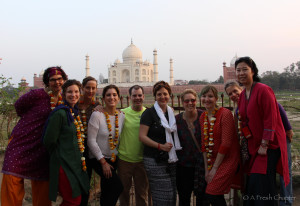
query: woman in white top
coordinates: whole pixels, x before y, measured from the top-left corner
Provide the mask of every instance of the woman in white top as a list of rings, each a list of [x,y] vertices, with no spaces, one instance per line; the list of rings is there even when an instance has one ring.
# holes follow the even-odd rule
[[[123,189],[122,183],[116,173],[117,163],[117,149],[119,144],[119,140],[120,134],[122,130],[124,119],[124,114],[116,110],[117,105],[120,99],[120,92],[117,86],[113,85],[108,85],[103,89],[102,96],[105,104],[104,109],[103,107],[104,112],[93,112],[90,118],[88,125],[88,138],[89,156],[91,160],[91,165],[96,172],[101,176],[101,188],[100,205],[116,205],[117,200]]]

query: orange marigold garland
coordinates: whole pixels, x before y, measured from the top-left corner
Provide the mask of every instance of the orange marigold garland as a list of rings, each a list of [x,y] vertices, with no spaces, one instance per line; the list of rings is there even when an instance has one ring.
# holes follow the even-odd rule
[[[85,136],[87,136],[87,119],[86,112],[83,108],[83,110],[81,110],[81,116],[83,117],[81,117],[83,125],[84,131]],[[81,93],[81,97],[79,103],[80,104],[84,104],[84,99],[82,94]],[[95,105],[96,101],[95,103],[95,98],[93,97],[92,96],[91,105]]]
[[[56,104],[54,102],[54,96],[52,91],[50,91],[52,90],[48,91],[48,95],[50,96],[50,100],[51,110],[53,110],[56,106]],[[63,103],[61,94],[59,92],[58,98],[57,105],[59,105]]]
[[[85,136],[87,136],[87,118],[85,110],[81,110],[81,117],[83,125],[84,131]]]
[[[208,129],[208,125],[209,123],[208,118],[208,114],[207,110],[205,113],[204,124],[204,142],[206,153],[208,170],[211,170],[213,165],[212,164],[212,158],[211,160],[213,149],[214,143],[214,139],[213,132],[214,124],[216,120],[215,114],[216,114],[218,109],[216,107],[215,109],[212,113],[213,116],[211,117],[210,126]]]
[[[110,150],[114,150],[117,146],[118,145],[119,133],[119,128],[118,117],[118,113],[116,110],[114,115],[115,117],[115,135],[113,139],[112,134],[112,127],[110,123],[109,114],[106,112],[104,112],[104,114],[106,118],[107,127],[109,132],[109,137],[108,141],[109,141]],[[112,152],[111,157],[111,161],[114,162],[116,161],[116,156],[114,152]]]
[[[78,115],[75,117],[74,113],[72,113],[72,109],[69,110],[74,118],[74,124],[76,128],[77,140],[78,147],[80,151],[81,155],[82,166],[82,170],[85,171],[87,170],[86,164],[85,157],[83,157],[84,149],[85,151],[84,142],[84,138],[85,138],[83,125],[81,121],[80,116]]]
[[[84,104],[84,99],[82,94],[81,93],[81,97],[79,103],[80,104]],[[95,105],[95,97],[92,97],[92,98],[91,102],[92,100],[91,104],[94,105]]]

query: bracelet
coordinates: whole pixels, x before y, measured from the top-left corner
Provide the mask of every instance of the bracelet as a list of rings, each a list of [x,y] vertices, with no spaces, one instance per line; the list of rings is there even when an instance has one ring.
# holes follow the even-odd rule
[[[158,150],[162,150],[160,148],[160,144],[158,142]]]
[[[213,165],[214,168],[218,169],[219,168]]]
[[[106,160],[105,162],[100,164],[103,166],[108,163],[106,162]]]

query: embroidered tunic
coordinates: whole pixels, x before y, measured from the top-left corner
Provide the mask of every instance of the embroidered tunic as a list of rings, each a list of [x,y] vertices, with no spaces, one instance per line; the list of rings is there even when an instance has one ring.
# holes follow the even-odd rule
[[[76,197],[82,194],[83,192],[87,194],[89,189],[89,181],[88,177],[87,172],[83,171],[82,168],[81,154],[78,145],[77,134],[76,127],[73,122],[68,123],[67,111],[63,109],[58,109],[49,117],[49,121],[47,126],[43,140],[46,147],[50,154],[50,175],[49,192],[49,196],[50,200],[55,201],[57,196],[59,181],[59,171],[60,165],[66,174],[71,186],[72,190],[72,198]]]
[[[269,149],[276,149],[280,146],[281,157],[278,163],[277,168],[278,172],[283,175],[286,186],[289,182],[288,167],[287,155],[286,136],[280,115],[277,102],[274,93],[272,89],[266,85],[259,83],[257,83],[253,86],[249,100],[246,99],[245,89],[240,95],[238,106],[244,127],[246,124],[246,113],[249,120],[248,125],[250,130],[252,134],[252,137],[248,139],[248,147],[251,158],[247,165],[248,165],[247,171],[250,173],[255,173],[266,174],[267,168],[267,155],[257,155],[257,152],[260,146],[262,139],[269,140]]]
[[[214,143],[212,155],[212,164],[214,164],[218,153],[225,154],[224,158],[216,172],[216,173],[211,182],[207,185],[206,192],[207,194],[216,195],[222,195],[228,193],[230,189],[237,171],[240,160],[240,151],[239,144],[232,114],[228,109],[224,108],[220,108],[215,115],[216,119],[213,129]],[[204,125],[205,113],[203,113],[200,118],[202,140],[202,152],[205,152],[204,135]],[[210,128],[210,123],[208,123],[208,128]]]
[[[16,101],[15,106],[16,111],[20,119],[14,128],[11,135],[11,139],[6,150],[2,172],[6,174],[12,175],[23,178],[37,180],[48,180],[49,176],[49,155],[42,143],[41,137],[44,125],[51,111],[50,104],[50,96],[42,89],[34,89],[23,95]]]

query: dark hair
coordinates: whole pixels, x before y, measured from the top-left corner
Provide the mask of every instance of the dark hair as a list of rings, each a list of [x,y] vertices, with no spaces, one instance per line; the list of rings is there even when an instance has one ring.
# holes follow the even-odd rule
[[[91,81],[95,81],[96,83],[96,88],[97,86],[97,81],[94,77],[88,76],[89,77],[85,77],[82,81],[82,87],[85,87],[88,82]]]
[[[258,82],[260,82],[260,78],[258,76],[258,69],[255,63],[250,57],[246,56],[245,57],[241,57],[236,60],[235,63],[235,70],[238,64],[243,62],[247,64],[250,67],[254,74],[253,77],[253,81]]]
[[[242,89],[242,88],[239,83],[235,80],[230,80],[226,82],[224,88],[224,89],[226,93],[227,94],[226,88],[227,89],[229,87],[234,86],[240,89],[241,91]]]
[[[120,92],[119,88],[115,85],[111,84],[112,85],[109,85],[105,87],[104,88],[102,92],[102,98],[104,98],[106,94],[109,89],[115,89],[118,95],[119,98],[120,96]]]
[[[132,85],[134,86],[130,87],[129,92],[130,97],[132,93],[133,88],[134,90],[138,90],[141,89],[143,94],[144,94],[144,90],[142,86],[138,85]]]
[[[218,99],[218,90],[216,89],[217,88],[211,85],[208,85],[206,86],[201,90],[200,97],[205,94],[209,92],[211,89],[216,99]]]
[[[170,85],[166,82],[164,81],[158,81],[153,87],[153,96],[155,97],[158,90],[161,90],[159,89],[164,88],[168,91],[169,95],[173,94],[172,93]]]
[[[63,96],[65,95],[67,88],[73,85],[79,86],[78,87],[80,92],[82,91],[80,90],[82,85],[81,84],[78,80],[72,79],[68,80],[62,85],[62,90]]]
[[[49,74],[52,69],[56,69],[60,71],[61,73],[62,78],[65,80],[69,79],[68,78],[68,77],[64,71],[60,66],[55,66],[57,67],[50,67],[45,70],[43,76],[43,82],[47,88],[49,85]]]

